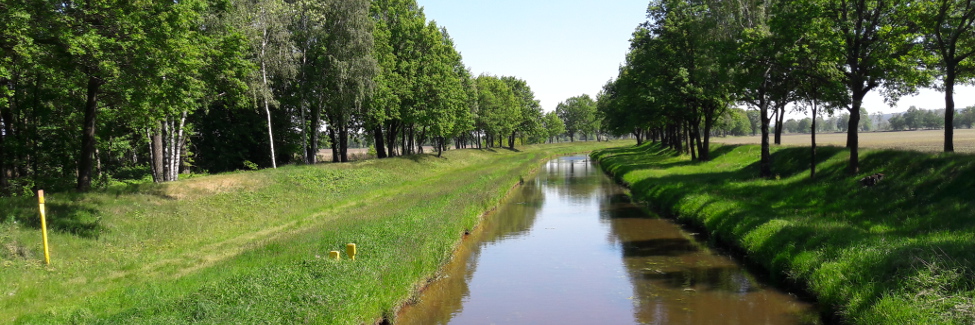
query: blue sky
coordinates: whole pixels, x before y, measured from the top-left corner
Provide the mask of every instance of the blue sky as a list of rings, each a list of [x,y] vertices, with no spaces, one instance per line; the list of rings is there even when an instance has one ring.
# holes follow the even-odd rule
[[[424,9],[427,19],[447,28],[464,60],[475,75],[486,73],[501,76],[513,76],[526,80],[546,111],[553,111],[558,103],[570,97],[585,94],[595,97],[605,82],[615,77],[628,49],[630,37],[636,26],[645,21],[645,12],[650,0],[621,0],[601,1],[587,0],[537,1],[515,0],[416,0]],[[887,113],[903,112],[911,105],[929,109],[944,108],[944,95],[933,90],[922,90],[919,95],[902,98],[894,108],[888,106],[877,91],[871,92],[865,100],[864,106],[871,114],[879,111]],[[958,108],[975,105],[975,88],[967,86],[956,89],[955,102]],[[801,117],[800,112],[790,116]]]
[[[644,21],[648,0],[623,0],[601,1],[586,0],[540,1],[510,0],[418,0],[428,18],[447,28],[465,62],[476,76],[482,73],[513,76],[527,81],[545,111],[553,111],[559,102],[573,96],[588,94],[594,97],[605,82],[615,77],[628,49],[630,36],[637,26]]]

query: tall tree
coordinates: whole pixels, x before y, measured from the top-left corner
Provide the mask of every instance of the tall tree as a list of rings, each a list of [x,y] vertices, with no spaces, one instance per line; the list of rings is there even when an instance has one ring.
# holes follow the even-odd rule
[[[267,119],[271,166],[276,169],[277,161],[272,123],[271,106],[278,106],[280,101],[276,100],[275,92],[276,88],[282,86],[296,74],[297,52],[288,29],[291,14],[290,5],[282,0],[245,0],[237,3],[236,14],[239,18],[238,27],[250,38],[253,55],[253,60],[258,69],[251,83],[252,96],[255,109],[262,106]]]
[[[576,134],[590,130],[595,120],[596,108],[596,103],[588,94],[572,97],[558,104],[556,111],[558,115],[563,121],[565,126],[566,132],[570,136],[570,141],[574,141]]]
[[[373,55],[374,45],[373,32],[374,20],[369,16],[370,2],[366,0],[333,0],[326,2],[327,10],[324,29],[329,32],[323,46],[327,50],[324,60],[324,92],[329,94],[328,106],[325,111],[328,118],[333,147],[333,159],[343,162],[348,162],[348,145],[350,131],[355,130],[366,102],[374,90],[374,80],[377,70],[377,60]],[[336,146],[338,155],[334,155]]]
[[[927,81],[927,72],[917,68],[923,54],[918,44],[921,37],[919,26],[914,22],[918,20],[921,6],[915,5],[916,1],[902,0],[823,0],[826,15],[833,21],[832,35],[838,47],[832,50],[843,54],[842,70],[844,74],[842,80],[851,95],[851,102],[846,108],[849,113],[847,147],[851,150],[848,171],[854,174],[859,171],[858,140],[858,128],[863,99],[869,92],[882,86],[888,99],[895,99],[899,94],[912,91],[916,86]]]
[[[503,141],[506,136],[515,130],[520,115],[519,100],[516,95],[507,84],[498,77],[487,75],[482,75],[477,78],[478,98],[480,111],[479,118],[482,129],[489,140],[487,143],[489,147],[493,145],[494,140],[498,141],[498,147],[503,146]]]
[[[975,1],[969,0],[938,0],[918,3],[927,7],[923,16],[922,24],[926,38],[925,45],[937,56],[937,64],[942,82],[940,87],[945,95],[945,117],[944,152],[953,152],[953,129],[955,112],[954,89],[956,83],[965,83],[970,81],[975,73],[975,66],[972,62],[971,58],[975,52]]]
[[[55,43],[60,55],[62,65],[75,67],[84,83],[84,100],[80,152],[77,165],[77,190],[84,191],[90,189],[95,161],[97,118],[100,112],[101,100],[106,88],[115,88],[123,71],[138,75],[139,70],[132,65],[136,56],[140,54],[133,41],[141,38],[140,16],[146,8],[141,4],[134,2],[123,2],[104,0],[92,1],[70,1],[44,6],[44,17],[50,19],[54,38],[49,41]]]
[[[540,103],[535,97],[534,93],[526,81],[515,77],[506,76],[501,79],[511,88],[518,100],[518,117],[517,125],[509,137],[509,148],[514,148],[516,133],[520,133],[523,139],[536,134],[540,132],[543,113]]]

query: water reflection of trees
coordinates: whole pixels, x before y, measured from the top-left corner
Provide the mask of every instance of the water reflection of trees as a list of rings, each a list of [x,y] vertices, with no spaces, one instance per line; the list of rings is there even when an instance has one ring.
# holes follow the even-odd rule
[[[477,269],[483,244],[520,236],[529,232],[535,223],[545,199],[542,182],[537,179],[532,181],[528,181],[510,195],[498,210],[484,218],[478,226],[478,230],[462,244],[454,254],[451,261],[442,270],[442,277],[428,287],[420,297],[420,301],[398,317],[397,324],[447,324],[463,310],[464,298],[470,295],[469,283]]]
[[[526,181],[521,188],[514,192],[497,211],[481,222],[482,232],[480,239],[483,242],[493,242],[501,239],[521,236],[529,231],[537,219],[538,213],[545,202],[545,195],[542,189],[543,185],[537,179],[532,181]]]
[[[705,323],[724,322],[742,324],[817,323],[814,313],[811,320],[804,314],[802,309],[795,306],[788,297],[780,293],[764,291],[751,276],[729,259],[709,253],[706,247],[683,234],[678,227],[666,220],[653,217],[638,206],[631,203],[628,196],[608,185],[607,193],[600,198],[600,218],[610,226],[609,241],[621,248],[622,257],[634,291],[634,315],[637,321],[644,324]]]
[[[545,165],[544,173],[540,173],[540,178],[548,189],[571,201],[579,201],[588,200],[602,187],[602,177],[598,177],[601,172],[592,162],[587,159],[558,159],[551,161]]]

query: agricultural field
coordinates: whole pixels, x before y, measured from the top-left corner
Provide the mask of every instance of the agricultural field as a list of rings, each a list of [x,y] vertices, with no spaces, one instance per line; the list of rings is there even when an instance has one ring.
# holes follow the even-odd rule
[[[920,130],[918,131],[874,132],[862,132],[859,136],[859,144],[861,148],[884,149],[894,149],[911,150],[925,152],[940,152],[943,148],[944,130]],[[963,153],[975,153],[975,129],[955,129],[955,151]],[[817,145],[845,146],[846,140],[846,133],[828,133],[824,134],[817,134]],[[811,143],[810,134],[783,134],[781,143],[786,146],[807,146]],[[746,137],[716,137],[711,140],[717,143],[734,144],[760,144],[760,136],[748,136]]]

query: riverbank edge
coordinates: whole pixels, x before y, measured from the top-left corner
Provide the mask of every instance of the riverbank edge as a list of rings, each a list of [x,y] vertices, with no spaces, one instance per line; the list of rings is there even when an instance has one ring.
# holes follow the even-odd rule
[[[610,170],[611,164],[607,164],[605,160],[600,160],[598,150],[591,152],[591,157],[605,174],[625,189],[625,194],[630,197],[631,201],[646,210],[648,214],[662,217],[671,220],[685,231],[691,234],[696,241],[703,242],[720,254],[730,257],[762,282],[770,284],[777,288],[797,297],[803,301],[813,303],[821,319],[827,324],[845,324],[838,309],[820,304],[817,295],[809,288],[808,283],[803,280],[790,277],[786,274],[774,274],[764,262],[748,255],[747,249],[742,246],[740,242],[732,239],[730,235],[716,232],[700,222],[702,216],[696,216],[683,210],[677,209],[673,206],[663,206],[653,204],[654,197],[633,190],[628,182],[619,177]]]
[[[777,285],[799,293],[803,298],[815,300],[823,320],[829,323],[874,324],[901,323],[906,319],[905,315],[924,316],[914,319],[915,323],[941,324],[946,323],[965,323],[961,319],[971,319],[971,298],[965,298],[970,304],[953,309],[951,314],[970,313],[959,317],[931,315],[933,308],[924,308],[922,302],[913,306],[903,303],[912,301],[912,297],[907,297],[910,289],[877,293],[875,304],[905,309],[888,312],[877,312],[877,306],[850,308],[855,303],[853,298],[838,296],[836,292],[824,292],[822,275],[808,267],[801,270],[794,266],[809,262],[800,260],[803,253],[785,254],[770,254],[766,251],[757,252],[753,241],[749,250],[749,238],[767,234],[754,233],[771,231],[754,224],[754,220],[723,220],[721,227],[708,227],[715,224],[714,220],[738,214],[748,214],[749,210],[729,213],[721,208],[709,209],[708,204],[739,207],[741,203],[750,199],[711,201],[704,204],[687,202],[677,197],[698,195],[694,192],[722,180],[713,178],[707,180],[707,184],[697,184],[690,186],[694,181],[694,177],[688,177],[688,170],[679,171],[681,177],[659,177],[631,174],[642,170],[655,169],[664,171],[693,164],[700,165],[712,164],[714,160],[701,163],[690,162],[689,157],[679,157],[673,152],[654,144],[633,147],[644,148],[630,151],[625,159],[615,159],[614,148],[595,150],[591,155],[599,164],[601,170],[627,189],[633,200],[693,231],[701,233],[703,237],[717,247],[730,250],[733,255],[755,271],[760,271]],[[971,272],[965,255],[957,256],[942,252],[950,262],[953,257],[962,260],[960,266],[949,271],[963,274]],[[817,238],[813,229],[808,233],[791,234],[796,237],[792,243],[799,247],[812,246],[801,240]],[[869,155],[876,152],[896,155],[900,153],[908,159],[929,154],[888,150],[867,151],[861,155]],[[821,168],[825,165],[832,169],[831,173],[836,174],[836,166],[829,166],[829,161],[834,165],[843,163],[846,159],[827,159],[816,164]],[[853,287],[848,292],[866,291],[866,288],[859,288],[856,280],[836,282]],[[636,168],[631,162],[641,157],[668,157],[659,161],[648,159]],[[745,166],[741,171],[757,166],[758,160],[756,156],[753,160],[735,166]],[[758,147],[753,145],[719,145],[718,147],[733,148],[725,152],[733,152],[742,147]],[[954,169],[952,174],[971,173],[971,163],[964,167]],[[712,166],[711,173],[716,174],[731,169]],[[646,182],[671,182],[666,185],[647,185]],[[830,294],[831,302],[825,304],[821,298]],[[633,184],[642,183],[643,190],[635,190]],[[931,158],[943,159],[947,156],[934,154]],[[841,148],[828,148],[835,153],[842,152]],[[802,179],[798,172],[788,177]],[[809,150],[809,148],[795,147],[789,150]],[[916,258],[919,264],[927,264],[922,258]],[[855,182],[860,177],[847,177],[853,180],[846,183]],[[948,155],[946,159],[965,159]],[[740,181],[726,178],[725,182]],[[673,163],[683,159],[686,163]],[[761,180],[757,182],[768,182],[771,180]],[[765,222],[781,221],[772,219]],[[680,178],[687,181],[674,181]],[[929,264],[938,264],[938,260]],[[729,165],[726,160],[722,165]],[[938,250],[935,245],[931,250]],[[922,291],[919,296],[926,294]]]

